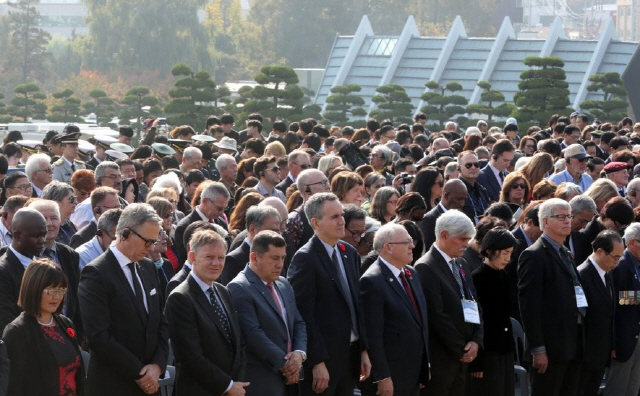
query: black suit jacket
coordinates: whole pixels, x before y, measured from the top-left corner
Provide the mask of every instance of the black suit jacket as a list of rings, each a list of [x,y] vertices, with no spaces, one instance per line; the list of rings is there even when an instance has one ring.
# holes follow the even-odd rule
[[[415,268],[419,275],[421,285],[426,297],[429,320],[431,372],[438,375],[449,375],[460,370],[463,364],[458,360],[463,356],[465,345],[472,340],[480,346],[483,345],[483,326],[465,322],[462,307],[460,289],[447,262],[436,248],[432,246],[427,253],[415,263]],[[476,293],[468,266],[464,259],[457,258],[466,274],[466,283],[475,299]]]
[[[60,374],[57,360],[35,317],[23,312],[4,329],[3,340],[6,345],[8,356],[10,360],[9,388],[7,395],[21,395],[56,396],[60,395]],[[66,338],[64,342],[71,342],[80,358],[80,364],[75,376],[78,396],[84,395],[84,382],[85,378],[80,345],[77,337],[71,337],[66,329],[74,328],[73,323],[68,318],[54,313],[54,318]]]
[[[249,261],[250,247],[248,244],[243,242],[240,246],[226,255],[224,267],[219,279],[218,282],[224,285],[226,285],[234,279],[245,267]]]
[[[97,233],[97,223],[92,220],[88,224],[83,227],[75,234],[71,238],[69,246],[75,249],[87,242],[91,240]]]
[[[584,358],[585,364],[590,368],[596,370],[603,370],[609,361],[613,347],[613,330],[614,312],[616,301],[612,286],[608,289],[591,261],[587,260],[577,268],[582,280],[582,284],[588,302],[587,313],[585,318],[586,346]],[[611,274],[606,274],[607,279]]]
[[[68,246],[55,241],[56,247],[56,252],[58,256],[60,266],[67,277],[68,283],[68,290],[65,297],[66,305],[66,316],[70,318],[73,322],[79,338],[81,340],[84,334],[84,328],[78,300],[78,288],[80,276],[79,259],[79,254]]]
[[[567,361],[575,358],[578,342],[578,313],[574,286],[571,275],[550,243],[542,236],[521,254],[518,267],[519,283],[519,301],[523,326],[529,348],[545,347],[547,355],[550,360],[560,360]]]
[[[350,373],[356,379],[359,374],[360,362],[351,362],[355,365],[349,368],[351,346],[350,339],[352,329],[350,312],[346,298],[351,298],[356,312],[359,338],[361,351],[368,349],[363,315],[361,305],[358,279],[359,275],[360,257],[355,249],[350,245],[341,241],[337,243],[345,249],[340,248],[351,296],[345,296],[340,286],[337,270],[318,236],[314,236],[296,252],[289,267],[288,278],[295,292],[297,306],[306,324],[308,340],[308,362],[305,378],[312,379],[310,368],[321,362],[325,362],[330,375],[336,377]]]
[[[209,221],[207,220],[203,220],[197,212],[195,207],[191,212],[181,220],[178,223],[175,232],[174,239],[175,247],[175,251],[178,256],[179,262],[183,262],[188,259],[187,255],[186,246],[184,242],[184,233],[187,227],[192,223],[198,221]],[[214,219],[214,223],[222,227],[223,229],[227,230],[227,226],[221,218]],[[227,239],[227,246],[231,243],[229,236]]]
[[[374,390],[375,382],[391,377],[393,383],[394,391],[400,394],[409,394],[416,391],[420,384],[427,384],[429,377],[429,362],[428,347],[429,343],[427,305],[417,272],[408,265],[401,270],[411,273],[406,278],[413,292],[418,308],[417,312],[402,285],[386,265],[379,258],[364,274],[360,280],[360,288],[369,345],[369,355],[372,365],[372,371],[368,382]]]
[[[290,175],[287,175],[284,180],[283,180],[274,187],[276,188],[282,192],[283,194],[287,194],[286,193],[287,188],[293,184],[295,182],[288,176]]]
[[[148,306],[148,317],[136,307],[134,291],[110,248],[104,253],[84,267],[81,273],[79,288],[80,307],[84,321],[86,334],[91,350],[91,357],[88,370],[87,393],[93,395],[146,395],[135,382],[143,366],[152,363],[157,364],[164,373],[168,358],[168,332],[167,323],[161,311],[161,295],[154,264],[148,258],[138,262],[138,272],[143,284]]]
[[[240,329],[237,318],[237,312],[226,287],[216,283],[214,285],[228,316],[232,333],[232,343],[226,339],[220,320],[216,316],[213,306],[194,278],[190,275],[187,280],[179,285],[169,296],[166,303],[165,312],[169,326],[169,331],[176,360],[176,394],[194,396],[223,395],[231,381],[242,380],[243,358]]]
[[[620,362],[627,362],[635,350],[638,339],[637,337],[640,332],[640,305],[618,305],[616,306],[614,327],[615,335],[615,340],[616,360]],[[638,260],[626,249],[624,255],[617,267],[611,272],[613,285],[616,294],[622,291],[635,291],[640,290],[640,269]]]
[[[490,198],[484,186],[477,181],[472,185],[465,180],[460,178],[467,188],[468,194],[464,205],[461,211],[465,214],[476,224],[479,217],[483,215],[485,211],[491,204]]]
[[[25,269],[13,252],[8,247],[0,258],[0,329],[4,329],[8,324],[18,317],[22,310],[17,304],[22,279]]]
[[[498,202],[500,197],[501,189],[500,185],[493,171],[488,164],[480,171],[480,172],[478,177],[476,181],[483,186],[486,190],[491,201],[492,202]]]
[[[173,290],[181,283],[185,280],[191,271],[191,269],[184,264],[181,269],[171,278],[166,287],[165,296],[165,301]]]
[[[425,250],[428,250],[435,241],[436,240],[435,229],[435,224],[438,217],[444,213],[442,207],[438,204],[428,212],[425,215],[418,225],[422,233]]]
[[[510,262],[508,264],[505,268],[509,285],[510,294],[509,294],[511,305],[510,316],[521,322],[518,298],[518,274],[517,270],[519,257],[525,249],[529,247],[523,230],[519,227],[511,232],[518,242],[513,251]]]

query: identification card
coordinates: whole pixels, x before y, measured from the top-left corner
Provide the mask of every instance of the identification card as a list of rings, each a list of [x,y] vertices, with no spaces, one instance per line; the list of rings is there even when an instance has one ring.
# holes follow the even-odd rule
[[[579,308],[584,308],[588,307],[587,299],[581,286],[575,286],[575,291],[577,306]]]
[[[464,318],[465,322],[475,324],[480,324],[480,316],[477,301],[462,299],[462,303]]]

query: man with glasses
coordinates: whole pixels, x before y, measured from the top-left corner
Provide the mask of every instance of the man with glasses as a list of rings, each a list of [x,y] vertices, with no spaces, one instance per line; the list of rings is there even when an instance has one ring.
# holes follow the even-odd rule
[[[254,173],[259,179],[259,183],[254,187],[258,192],[265,197],[276,196],[286,203],[286,199],[283,192],[274,187],[281,181],[281,177],[279,168],[276,164],[276,157],[262,157],[257,159],[254,165]]]
[[[393,153],[389,148],[383,145],[378,145],[373,148],[369,157],[371,167],[377,172],[381,174],[385,177],[385,184],[390,187],[393,183],[393,181],[395,176],[387,171],[386,167],[392,163],[392,157]]]
[[[593,252],[585,262],[578,267],[588,304],[585,324],[586,336],[584,361],[579,388],[579,395],[597,395],[606,369],[610,361],[613,344],[614,310],[617,300],[612,284],[610,272],[616,267],[624,253],[624,247],[621,235],[612,230],[605,230],[598,234],[592,243]]]
[[[556,197],[542,203],[539,208],[539,221],[543,235],[520,255],[518,267],[519,283],[519,301],[523,327],[528,341],[528,350],[533,356],[532,373],[532,396],[576,395],[583,359],[583,340],[587,303],[583,287],[570,251],[562,244],[571,232],[572,213],[569,203]]]
[[[376,232],[374,239],[374,248],[378,255],[378,259],[364,274],[360,279],[360,289],[366,325],[367,337],[370,341],[371,376],[362,387],[362,394],[366,396],[385,395],[417,395],[420,388],[428,383],[430,375],[428,321],[426,300],[416,271],[410,265],[413,259],[413,240],[404,227],[397,224],[390,223],[383,226]]]
[[[351,204],[347,205],[344,205],[345,233],[343,240],[348,243],[357,248],[361,241],[366,231],[366,220],[367,214],[365,210],[356,205]]]
[[[95,259],[103,253],[115,239],[116,226],[122,212],[122,210],[118,208],[105,211],[98,220],[97,231],[92,239],[79,246],[76,250],[80,257],[80,269],[84,268],[87,264]]]
[[[393,126],[391,125],[386,125],[382,127],[381,127],[379,131],[379,140],[380,144],[384,145],[388,142],[391,141],[395,141],[396,137],[396,132]]]
[[[288,176],[278,184],[275,187],[283,193],[286,193],[287,188],[291,185],[296,182],[298,175],[303,171],[307,169],[311,168],[311,164],[309,155],[305,151],[301,150],[294,150],[288,155],[288,159],[289,171]]]
[[[103,213],[111,209],[119,209],[120,207],[118,192],[113,188],[102,186],[92,191],[90,198],[84,201],[89,201],[93,216],[90,222],[72,236],[69,245],[73,248],[77,248],[89,241],[95,236],[98,230],[98,222]]]
[[[464,183],[467,190],[467,199],[462,210],[476,225],[479,219],[490,205],[490,198],[484,186],[477,182],[480,172],[480,165],[477,157],[473,151],[465,151],[458,155],[458,163],[459,179]]]
[[[80,306],[91,351],[91,361],[87,374],[86,390],[88,394],[115,394],[128,395],[153,394],[159,390],[158,381],[165,369],[168,359],[168,327],[162,311],[161,294],[154,264],[146,256],[158,241],[162,220],[149,204],[130,204],[123,210],[116,228],[116,240],[103,254],[82,269],[79,287]]]
[[[591,158],[586,152],[585,148],[579,144],[573,144],[564,149],[564,156],[566,164],[566,169],[563,171],[552,175],[547,179],[557,185],[559,185],[564,182],[571,182],[581,187],[582,191],[587,191],[593,182],[593,180],[589,174],[585,172],[586,170],[588,160]]]
[[[509,172],[507,170],[513,160],[515,153],[515,148],[509,139],[499,139],[494,145],[492,149],[491,158],[487,165],[481,171],[476,181],[485,188],[489,196],[491,203],[498,202],[504,179]]]
[[[3,179],[3,185],[5,193],[6,198],[9,198],[13,196],[20,195],[30,197],[32,196],[32,186],[26,174],[20,171],[16,171],[9,174]]]
[[[53,168],[50,163],[51,159],[47,154],[33,154],[28,159],[25,166],[25,172],[32,185],[32,197],[41,197],[42,191],[53,179]]]
[[[70,183],[72,175],[77,169],[85,169],[85,166],[83,162],[76,159],[78,156],[78,140],[80,136],[80,132],[74,132],[63,135],[58,135],[52,139],[60,143],[62,148],[62,155],[60,159],[52,164],[53,166],[53,178],[61,182]]]
[[[564,126],[563,135],[563,141],[560,148],[565,149],[571,145],[580,143],[581,131],[576,125],[571,124]]]

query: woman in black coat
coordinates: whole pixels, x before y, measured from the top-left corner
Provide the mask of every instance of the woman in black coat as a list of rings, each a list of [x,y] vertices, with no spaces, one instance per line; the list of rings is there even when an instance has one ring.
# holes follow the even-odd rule
[[[482,320],[484,328],[484,347],[480,351],[477,358],[468,368],[473,378],[472,385],[476,390],[475,395],[499,396],[514,396],[514,345],[510,315],[511,303],[508,277],[504,269],[510,261],[512,253],[517,241],[506,228],[498,227],[486,233],[482,241],[480,252],[484,258],[484,264],[472,273],[474,284],[476,288],[477,299],[482,311]]]
[[[27,268],[23,277],[18,303],[24,311],[4,329],[3,340],[6,345],[10,364],[8,395],[23,396],[83,396],[84,375],[81,351],[72,321],[61,314],[67,287],[66,276],[58,266],[48,259],[40,259],[31,263]]]

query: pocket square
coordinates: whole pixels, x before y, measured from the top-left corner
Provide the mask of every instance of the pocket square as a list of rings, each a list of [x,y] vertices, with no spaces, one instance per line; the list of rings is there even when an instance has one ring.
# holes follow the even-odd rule
[[[156,294],[157,293],[155,288],[150,291],[150,296],[152,296]]]

